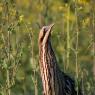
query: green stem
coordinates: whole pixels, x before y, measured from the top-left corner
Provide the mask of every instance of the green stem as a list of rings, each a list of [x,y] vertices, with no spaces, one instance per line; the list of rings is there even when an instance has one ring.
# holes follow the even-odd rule
[[[70,11],[70,6],[68,6],[67,12],[68,10],[68,14],[67,18],[68,16],[67,21],[67,64],[66,69],[68,69],[69,65],[69,60],[70,48],[70,38],[69,27],[69,23]]]
[[[10,91],[11,93],[10,88],[10,82],[9,69],[7,67],[6,74],[6,80],[7,86],[6,95],[10,95]],[[8,64],[10,64],[10,31],[6,31],[8,32],[8,47],[7,45],[8,49],[8,56],[7,61],[8,59]],[[6,11],[7,23],[7,28],[9,25],[9,8],[7,0],[6,3]]]
[[[9,74],[9,70],[7,70],[6,73],[7,79],[6,80],[7,84],[7,88],[6,95],[10,95],[10,83]]]
[[[77,90],[77,95],[78,95],[79,92],[78,91],[79,90],[78,85],[78,41],[79,35],[78,24],[77,11],[77,0],[75,2],[75,10],[76,22],[76,44],[75,51],[75,55],[76,59],[75,57],[76,61],[75,59],[76,67],[76,80]]]

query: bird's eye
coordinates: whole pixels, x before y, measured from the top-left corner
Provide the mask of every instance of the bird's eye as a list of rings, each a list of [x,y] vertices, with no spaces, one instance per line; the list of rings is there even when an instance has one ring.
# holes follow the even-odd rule
[[[46,32],[46,30],[47,29],[43,28],[43,31]]]
[[[45,27],[43,27],[42,29],[44,32],[45,28]]]
[[[43,28],[44,33],[45,32],[47,31],[47,30],[45,26]]]
[[[44,28],[43,35],[44,36],[45,36],[46,30]]]

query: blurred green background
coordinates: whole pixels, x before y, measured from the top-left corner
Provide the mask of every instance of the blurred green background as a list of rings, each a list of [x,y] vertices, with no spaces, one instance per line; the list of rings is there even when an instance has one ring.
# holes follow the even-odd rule
[[[60,69],[75,79],[76,84],[76,88],[78,84],[79,85],[83,91],[83,95],[95,95],[95,41],[95,0],[0,0],[0,95],[42,95],[42,86],[39,67],[38,59],[39,57],[38,52],[39,54],[38,47],[38,36],[40,29],[43,25],[48,25],[52,23],[55,23],[52,34],[52,42],[53,46]]]

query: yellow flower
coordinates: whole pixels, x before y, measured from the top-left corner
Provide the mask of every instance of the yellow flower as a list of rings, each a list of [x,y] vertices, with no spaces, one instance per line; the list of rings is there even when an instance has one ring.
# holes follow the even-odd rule
[[[22,22],[24,18],[24,15],[20,15],[19,18],[19,22]]]
[[[15,16],[16,14],[16,10],[12,9],[11,10],[10,12],[12,16]]]
[[[2,12],[3,8],[2,9],[2,4],[0,4],[0,12]]]
[[[80,4],[84,4],[84,5],[90,2],[87,0],[78,0],[79,5]]]
[[[0,49],[2,49],[3,48],[3,44],[0,44]]]
[[[64,7],[63,6],[59,6],[59,10],[63,10]]]
[[[82,22],[84,27],[89,24],[90,20],[90,18],[87,18],[82,21],[84,22]]]

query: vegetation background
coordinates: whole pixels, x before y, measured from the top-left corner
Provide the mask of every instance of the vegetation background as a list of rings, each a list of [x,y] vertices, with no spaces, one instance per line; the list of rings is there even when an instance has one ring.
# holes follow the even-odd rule
[[[42,86],[39,69],[38,58],[39,57],[38,52],[38,36],[40,28],[44,25],[49,25],[47,24],[55,23],[55,25],[53,29],[52,38],[52,42],[53,46],[57,59],[57,60],[62,71],[73,77],[76,81],[76,89],[78,89],[78,85],[80,86],[83,92],[83,95],[95,95],[95,0],[0,0],[0,95],[42,95]]]

